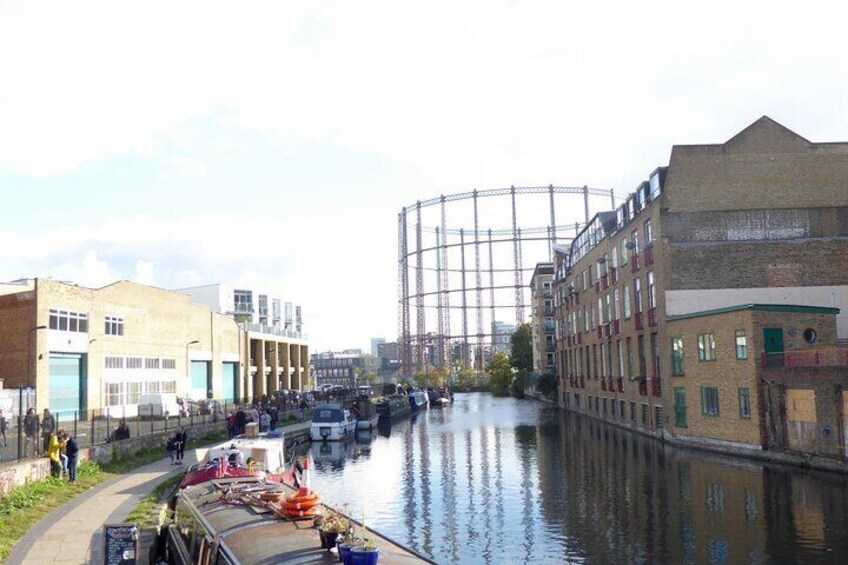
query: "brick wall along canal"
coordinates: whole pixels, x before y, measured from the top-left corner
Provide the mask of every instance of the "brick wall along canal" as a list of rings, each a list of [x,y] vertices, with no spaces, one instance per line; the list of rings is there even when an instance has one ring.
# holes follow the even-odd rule
[[[530,400],[499,399],[483,394],[457,394],[454,407],[433,409],[372,436],[361,436],[347,445],[311,446],[317,462],[314,485],[332,504],[349,503],[353,517],[361,518],[363,506],[367,525],[441,563],[557,563],[568,562],[613,563],[848,563],[848,478],[671,448],[658,442]]]

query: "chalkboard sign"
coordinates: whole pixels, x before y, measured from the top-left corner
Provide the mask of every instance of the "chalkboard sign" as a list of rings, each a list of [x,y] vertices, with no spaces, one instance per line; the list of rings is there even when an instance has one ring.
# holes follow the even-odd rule
[[[103,527],[104,549],[104,565],[136,565],[138,552],[138,528],[133,524],[105,524]]]

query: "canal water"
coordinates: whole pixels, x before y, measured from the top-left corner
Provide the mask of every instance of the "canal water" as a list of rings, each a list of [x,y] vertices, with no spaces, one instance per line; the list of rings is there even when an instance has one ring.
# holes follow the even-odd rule
[[[373,434],[360,434],[348,445],[312,445],[316,466],[312,484],[332,505],[345,505],[356,518],[364,517],[367,525],[441,563],[848,563],[848,478],[674,448],[648,438],[535,401],[493,397],[486,394],[457,394],[453,407],[432,409]]]

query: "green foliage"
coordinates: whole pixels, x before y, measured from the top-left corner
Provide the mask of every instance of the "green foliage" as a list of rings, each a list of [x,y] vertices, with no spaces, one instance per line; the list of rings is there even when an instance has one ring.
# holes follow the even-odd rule
[[[557,389],[557,383],[556,376],[551,373],[545,373],[540,376],[537,385],[537,389],[542,396],[549,398],[555,396]]]
[[[416,387],[425,388],[431,387],[436,388],[443,385],[446,381],[450,373],[447,368],[441,370],[431,367],[422,372],[415,373],[413,377],[413,382]]]
[[[486,366],[486,371],[489,376],[492,393],[496,396],[508,396],[513,378],[513,373],[509,358],[503,352],[497,352]]]
[[[457,376],[457,387],[464,389],[470,388],[477,384],[477,376],[475,371],[469,368],[465,368],[458,371]]]
[[[525,393],[524,392],[527,382],[527,377],[526,373],[520,372],[514,374],[514,376],[511,383],[510,390],[511,395],[515,397],[520,399],[524,398]]]
[[[511,335],[511,344],[510,363],[518,372],[528,373],[533,371],[532,336],[532,332],[530,324],[523,324]]]

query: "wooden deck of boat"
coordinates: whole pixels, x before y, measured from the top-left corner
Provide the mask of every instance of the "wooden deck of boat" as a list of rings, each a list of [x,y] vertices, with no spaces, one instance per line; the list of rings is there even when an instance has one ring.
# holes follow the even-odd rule
[[[284,563],[294,565],[339,563],[337,554],[320,548],[319,533],[311,527],[311,522],[294,522],[274,521],[261,526],[235,532],[226,536],[226,543],[239,557],[243,563],[260,564]],[[379,564],[419,564],[428,562],[376,534],[369,532],[370,539],[380,547]],[[275,544],[263,544],[262,539],[276,539]]]
[[[238,481],[226,480],[199,484],[182,491],[181,495],[199,514],[207,532],[215,532],[230,554],[244,565],[268,565],[282,563],[295,565],[329,563],[339,563],[337,554],[321,548],[318,531],[312,527],[311,520],[293,522],[280,519],[269,509],[252,505],[223,504],[221,485],[230,485]],[[361,527],[356,527],[360,537],[366,537],[380,548],[379,564],[408,564],[433,563],[371,530],[363,535]],[[282,484],[270,487],[286,491],[292,490]]]

